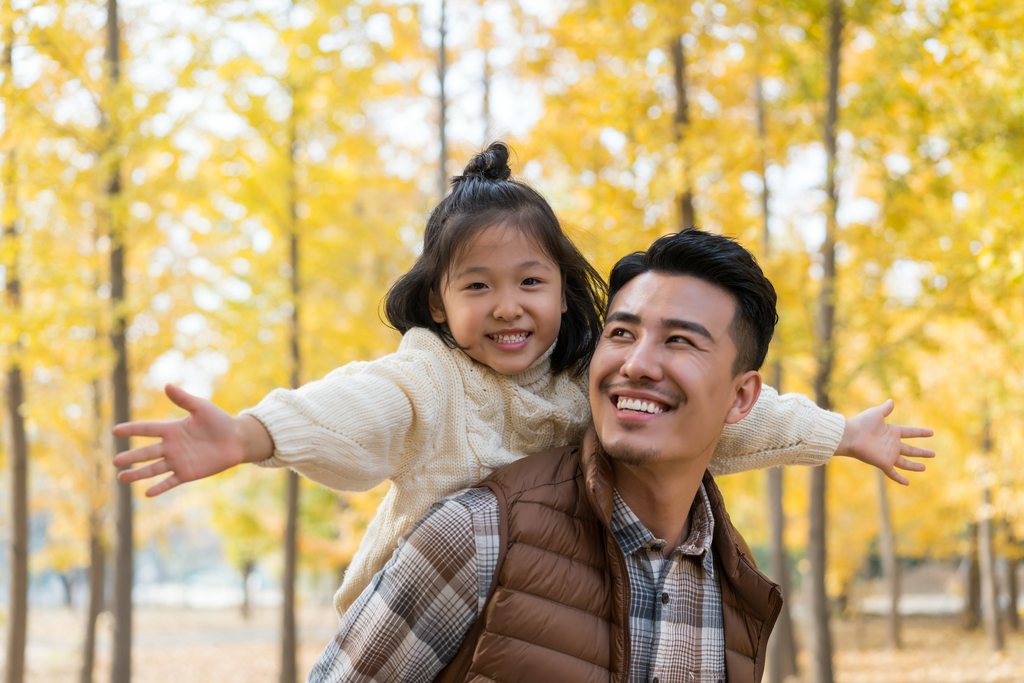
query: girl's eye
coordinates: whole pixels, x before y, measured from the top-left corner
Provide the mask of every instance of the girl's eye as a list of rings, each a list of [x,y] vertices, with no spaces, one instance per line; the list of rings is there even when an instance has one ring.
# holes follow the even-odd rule
[[[525,278],[522,284],[528,286],[536,285],[541,284],[540,280],[536,278]]]
[[[486,284],[479,282],[474,282],[469,285],[467,289],[476,290],[481,290],[486,289]]]

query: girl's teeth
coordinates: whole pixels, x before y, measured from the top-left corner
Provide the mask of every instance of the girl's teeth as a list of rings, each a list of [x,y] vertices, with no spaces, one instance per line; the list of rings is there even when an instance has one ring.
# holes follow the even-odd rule
[[[529,333],[523,333],[518,335],[491,335],[491,338],[495,341],[502,344],[516,343],[524,341],[529,335]]]
[[[642,412],[650,414],[659,414],[664,412],[664,409],[657,404],[652,402],[650,403],[636,399],[632,399],[620,397],[617,402],[617,409],[633,412]]]

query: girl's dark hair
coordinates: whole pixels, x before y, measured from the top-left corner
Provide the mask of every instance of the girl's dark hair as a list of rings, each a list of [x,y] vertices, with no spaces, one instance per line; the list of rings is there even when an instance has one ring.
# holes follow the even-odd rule
[[[562,314],[559,334],[551,358],[552,373],[570,370],[581,375],[586,369],[602,330],[602,316],[606,287],[601,277],[566,236],[548,202],[528,185],[511,177],[508,146],[497,141],[471,159],[461,174],[451,179],[451,190],[431,212],[426,224],[422,254],[410,270],[398,279],[385,298],[384,313],[387,323],[403,334],[412,327],[431,329],[453,348],[458,346],[446,325],[437,323],[432,318],[428,301],[431,291],[440,300],[443,281],[462,252],[483,229],[497,225],[514,228],[535,241],[560,268],[567,311]]]

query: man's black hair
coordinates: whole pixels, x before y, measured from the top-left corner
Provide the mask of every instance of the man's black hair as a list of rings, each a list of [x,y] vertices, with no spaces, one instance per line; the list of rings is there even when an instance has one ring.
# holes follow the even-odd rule
[[[731,238],[692,228],[658,238],[646,252],[635,252],[620,259],[613,268],[609,282],[608,303],[609,308],[617,293],[632,279],[647,272],[669,275],[690,276],[724,289],[735,301],[736,309],[728,331],[738,350],[732,369],[734,375],[751,370],[759,370],[764,361],[778,320],[776,292],[751,253]]]
[[[606,290],[602,278],[564,233],[549,203],[531,187],[511,177],[508,146],[496,141],[471,159],[461,175],[451,178],[451,190],[430,214],[425,227],[423,253],[409,271],[399,278],[385,298],[384,314],[388,324],[402,333],[415,326],[432,330],[453,348],[458,346],[446,325],[433,321],[429,304],[430,292],[440,301],[442,286],[451,269],[475,236],[488,227],[500,226],[517,230],[536,242],[561,270],[563,296],[568,310],[561,315],[559,334],[551,356],[551,371],[556,374],[567,369],[581,375],[586,369],[602,330],[601,311]]]

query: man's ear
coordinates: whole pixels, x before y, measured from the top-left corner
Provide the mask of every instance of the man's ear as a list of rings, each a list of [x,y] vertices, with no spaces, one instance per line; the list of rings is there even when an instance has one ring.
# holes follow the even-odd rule
[[[433,290],[428,293],[428,299],[431,316],[434,322],[440,324],[446,323],[447,320],[443,305]]]
[[[735,393],[734,401],[725,419],[725,424],[735,424],[748,415],[758,400],[762,385],[762,379],[758,371],[749,371],[736,377],[734,381]]]

